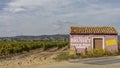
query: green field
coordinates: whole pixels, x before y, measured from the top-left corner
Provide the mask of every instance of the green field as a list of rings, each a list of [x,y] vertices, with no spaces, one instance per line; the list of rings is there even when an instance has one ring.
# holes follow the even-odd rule
[[[48,41],[0,41],[0,56],[3,56],[17,53],[22,53],[26,51],[30,52],[28,51],[33,50],[39,48],[40,48],[44,50],[45,50],[56,47],[59,49],[66,46],[69,46],[69,42],[55,41],[56,42]],[[118,48],[120,53],[120,40],[118,43]]]
[[[27,41],[16,41],[18,42],[14,41],[15,42],[11,41],[1,41],[0,44],[0,56],[3,56],[16,53],[23,53],[24,51],[28,51],[33,50],[39,48],[43,48],[41,49],[46,50],[50,48],[57,47],[58,49],[63,47],[68,46],[69,42],[55,41],[57,42],[45,42],[35,41],[37,42],[33,41],[35,42]]]

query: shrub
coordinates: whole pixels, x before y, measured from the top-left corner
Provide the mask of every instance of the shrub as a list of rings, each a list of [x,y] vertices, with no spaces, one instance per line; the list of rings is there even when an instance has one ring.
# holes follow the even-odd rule
[[[69,51],[69,55],[72,56],[76,56],[77,52],[76,48],[75,47],[71,47]]]
[[[88,57],[86,58],[95,57],[99,57],[106,56],[117,55],[117,52],[115,52],[113,53],[107,50],[99,49],[100,48],[97,48],[93,49],[89,51],[84,55],[82,55],[83,58]]]
[[[118,50],[120,53],[120,41],[118,41]]]

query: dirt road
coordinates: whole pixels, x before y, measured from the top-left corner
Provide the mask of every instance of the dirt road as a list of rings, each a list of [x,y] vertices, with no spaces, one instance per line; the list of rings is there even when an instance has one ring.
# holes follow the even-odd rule
[[[45,65],[41,66],[38,65],[27,67],[24,68],[120,68],[120,57],[118,56],[116,57],[110,57],[96,58],[89,59],[77,60],[73,60],[69,62],[65,62],[57,64],[51,65],[47,65],[43,66]]]
[[[56,55],[57,57],[57,53],[58,55],[62,50],[63,52],[65,48],[60,49],[55,48],[45,51],[41,50],[43,49],[38,49],[31,51],[30,52],[21,54],[14,56],[10,57],[12,56],[8,56],[7,58],[1,58],[0,61],[0,68],[20,68],[25,66],[34,65],[42,65],[51,64],[58,63],[54,60],[53,59]]]
[[[59,50],[55,48],[52,49],[47,51],[42,51],[44,50],[39,49],[32,51],[31,51],[27,53],[22,54],[14,56],[15,57],[9,57],[0,59],[0,68],[120,68],[120,56],[107,57],[97,58],[87,59],[71,60],[68,62],[69,61],[57,62],[54,60],[53,59],[56,55],[65,50],[67,48],[59,49]]]

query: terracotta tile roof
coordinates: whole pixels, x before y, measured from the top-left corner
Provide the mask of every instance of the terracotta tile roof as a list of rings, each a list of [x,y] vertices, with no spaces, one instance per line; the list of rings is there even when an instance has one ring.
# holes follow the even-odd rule
[[[105,34],[109,35],[114,34],[112,35],[117,35],[118,33],[115,29],[114,27],[105,27],[107,26],[101,27],[78,27],[72,26],[71,29],[71,33],[69,34],[97,34],[97,35],[101,34]]]

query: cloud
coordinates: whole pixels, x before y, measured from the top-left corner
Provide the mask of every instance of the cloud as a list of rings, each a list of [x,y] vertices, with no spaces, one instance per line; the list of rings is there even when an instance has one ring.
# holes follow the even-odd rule
[[[8,3],[12,0],[0,0],[0,12]]]
[[[4,10],[12,12],[15,12],[26,11],[24,10],[29,11],[38,9],[38,7],[40,7],[48,4],[48,3],[56,1],[57,0],[14,0],[9,3],[8,4],[8,8],[7,6]]]
[[[70,26],[94,26],[92,25],[100,26],[98,25],[104,26],[111,25],[117,27],[118,30],[120,30],[118,27],[119,25],[120,11],[119,3],[117,1],[113,3],[112,0],[107,1],[101,0],[12,0],[8,2],[7,3],[7,4],[3,9],[0,14],[1,14],[0,19],[0,25],[6,27],[0,27],[1,28],[0,31],[2,31],[6,30],[4,33],[4,35],[8,34],[9,35],[21,35],[19,34],[26,35],[33,35],[50,34],[67,33],[69,33],[69,30]],[[8,33],[9,32],[11,33]]]
[[[68,27],[74,25],[74,23],[69,21],[60,21],[60,20],[56,22],[53,22],[53,26],[55,29],[56,30],[60,30],[62,28],[63,30],[66,26],[67,24]]]

